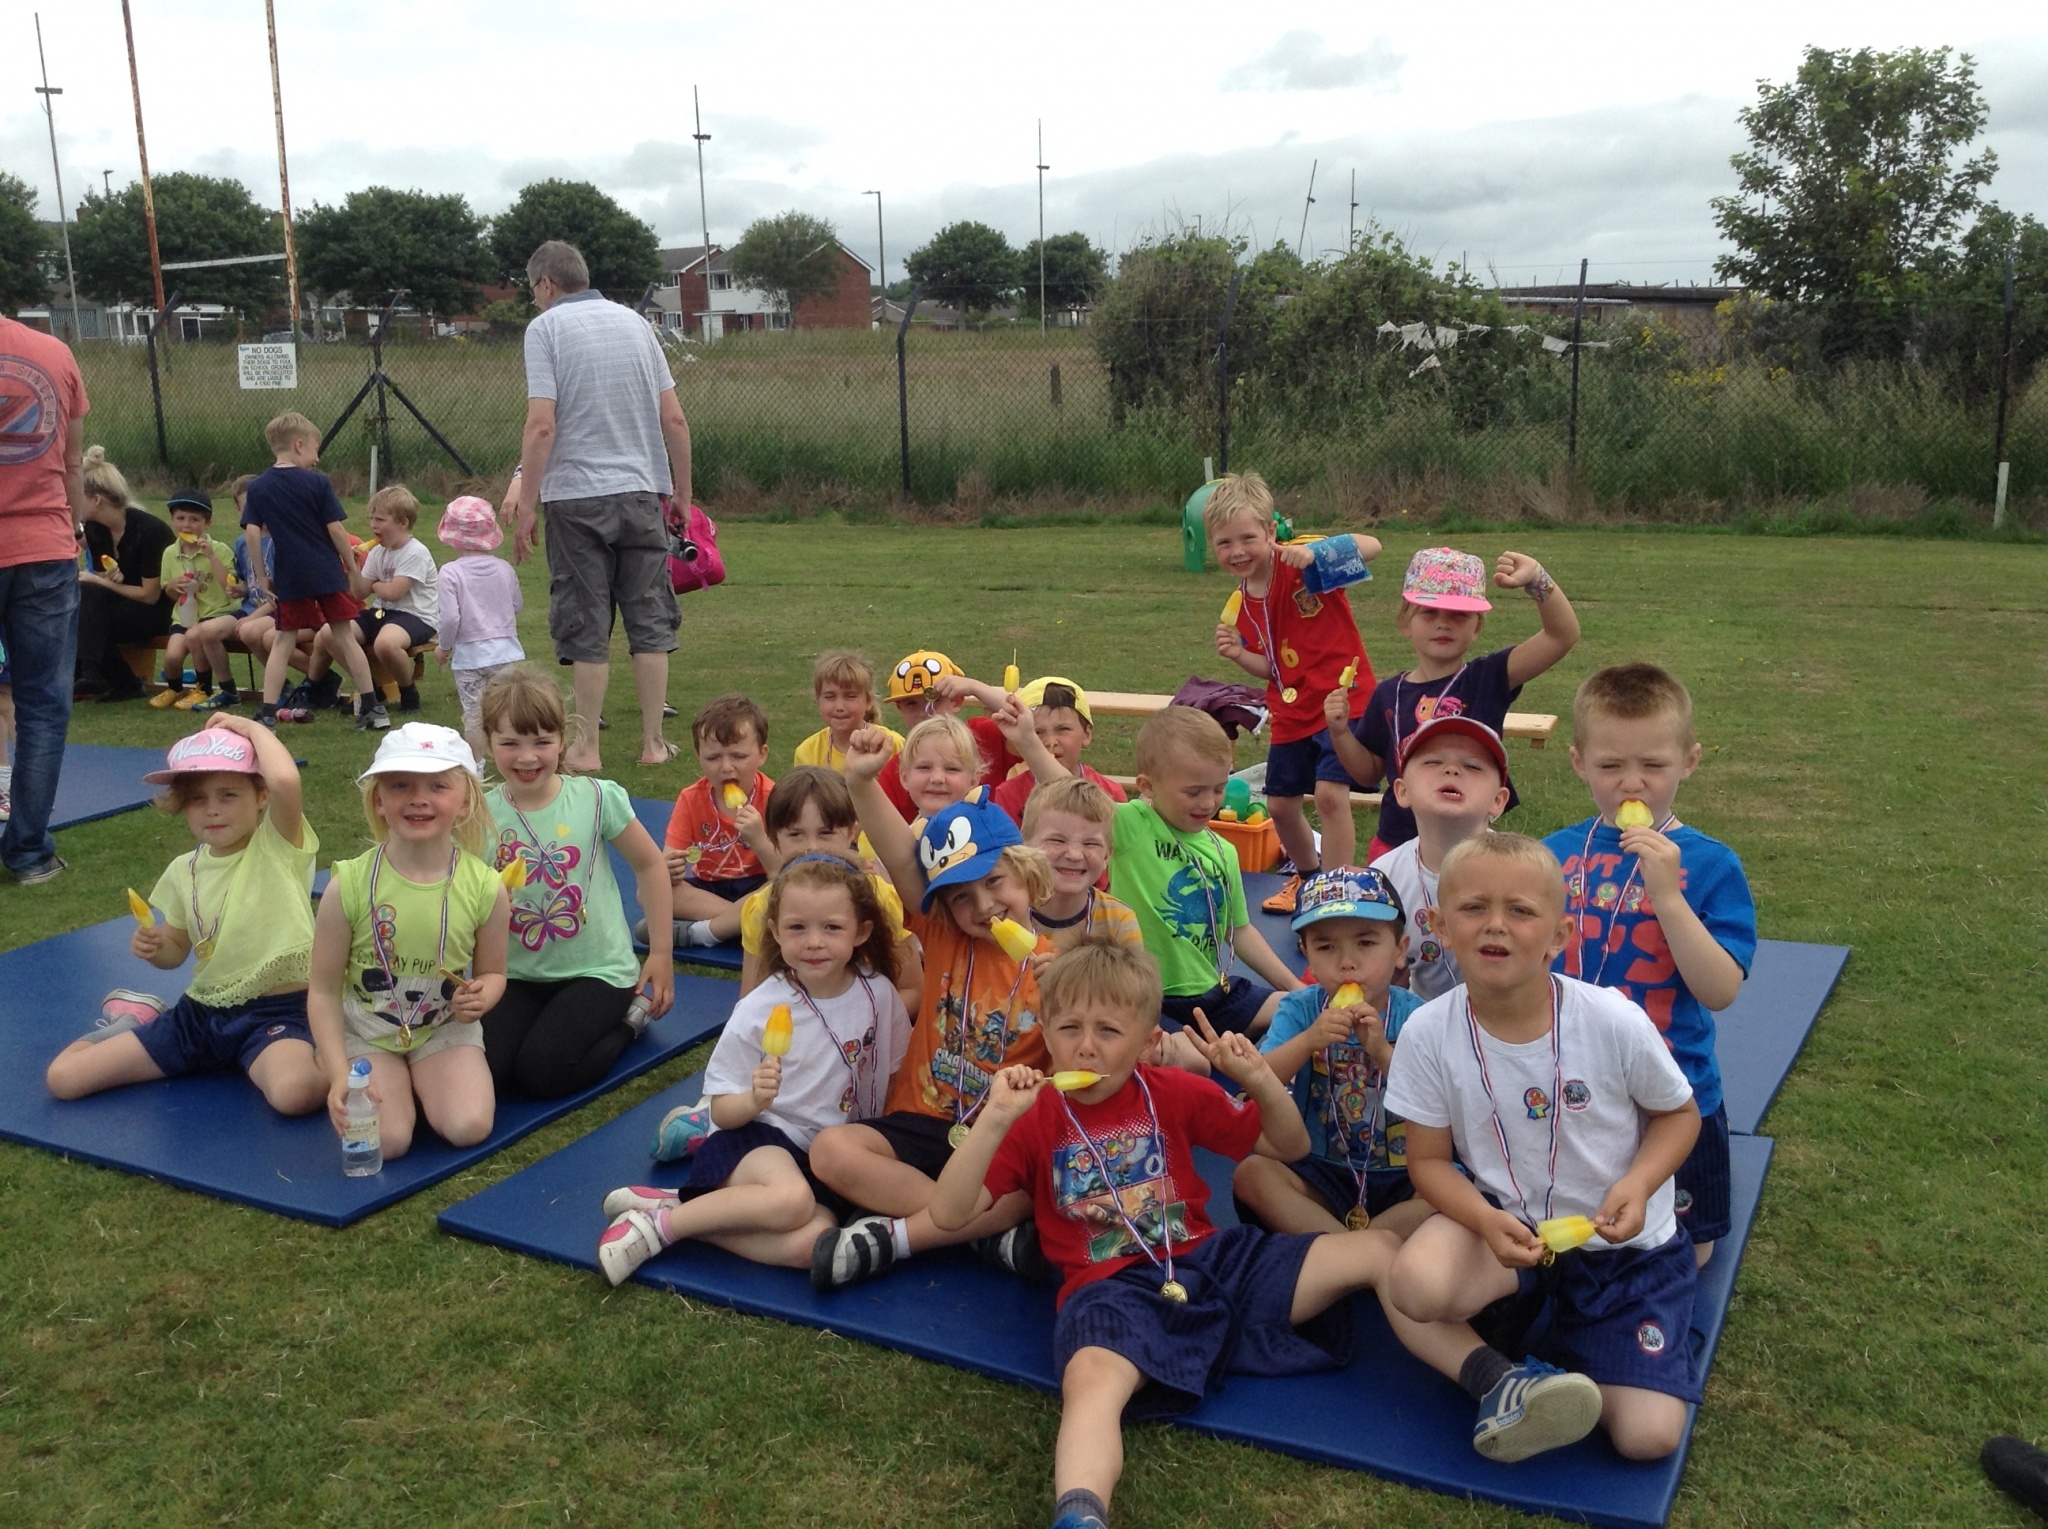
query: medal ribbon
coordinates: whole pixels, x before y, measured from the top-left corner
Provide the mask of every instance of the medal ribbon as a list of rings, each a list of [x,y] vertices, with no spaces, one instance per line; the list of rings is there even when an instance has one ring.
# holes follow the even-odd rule
[[[1567,974],[1585,981],[1583,917],[1592,907],[1590,896],[1591,885],[1590,852],[1595,834],[1602,822],[1596,816],[1587,832],[1579,859],[1572,958],[1568,963]],[[1621,912],[1640,872],[1640,858],[1631,856],[1633,863],[1616,899],[1613,913],[1602,913],[1599,941],[1601,961],[1590,983],[1600,987],[1611,951],[1608,949],[1613,927],[1613,918]],[[1674,811],[1655,827],[1657,832],[1663,834],[1676,819]]]
[[[860,1065],[870,1054],[857,1039],[852,1049],[844,1042],[812,995],[791,975],[790,983],[808,1011],[834,1042],[834,1053],[849,1075],[851,1108],[847,1113],[854,1119],[866,1119],[879,1110],[864,1109],[862,1098],[863,1073]],[[872,1031],[879,1037],[879,1012],[869,976],[857,972],[856,979],[869,1003]],[[848,1056],[849,1048],[856,1054]]]
[[[1403,733],[1402,688],[1406,671],[1395,676],[1392,720],[1394,753],[1390,763],[1393,773],[1399,773],[1405,744],[1421,726],[1420,722]],[[1443,700],[1449,697],[1469,665],[1462,661],[1459,667],[1435,694],[1439,709]],[[1426,682],[1419,691],[1416,705],[1430,694]],[[1432,721],[1438,712],[1432,711]]]
[[[1552,1003],[1552,1023],[1550,1028],[1554,1082],[1549,1111],[1550,1134],[1548,1160],[1549,1181],[1545,1193],[1544,1218],[1550,1218],[1556,1183],[1560,1140],[1559,1123],[1562,1111],[1561,1016],[1561,983],[1554,977],[1550,980]],[[1469,1039],[1489,1104],[1496,1141],[1512,1186],[1522,1206],[1524,1220],[1532,1224],[1528,1196],[1519,1183],[1512,1160],[1512,1154],[1490,1077],[1480,1033],[1468,994],[1464,1005]]]
[[[373,854],[367,898],[372,929],[373,953],[394,997],[399,993],[395,972],[395,927],[392,941],[388,943],[377,930],[375,891],[385,858],[385,845],[380,843]],[[437,983],[428,989],[428,993],[438,993],[439,973],[446,963],[450,897],[459,851],[451,847],[447,874],[442,883],[439,938],[434,966]],[[411,1018],[400,1021],[399,1027],[409,1050],[411,1032],[416,1028],[430,1028],[433,1022],[423,1018],[430,998],[411,1000]]]
[[[955,1041],[955,1053],[960,1072],[955,1088],[955,1129],[967,1126],[985,1103],[992,1089],[993,1077],[972,1106],[964,1110],[968,1038],[973,1029],[974,1008],[972,997],[972,983],[976,953],[974,937],[969,936],[966,976],[961,996],[961,1017]],[[1016,997],[1027,968],[1019,962],[1017,973],[1002,1011],[1002,1029],[1000,1037],[1002,1054],[1007,1054],[1010,1021],[1013,1015]],[[946,985],[951,988],[950,967],[946,975]]]
[[[1069,1121],[1087,1146],[1104,1181],[1112,1207],[1142,1252],[1157,1271],[1162,1265],[1161,1254],[1155,1254],[1140,1230],[1124,1208],[1116,1181],[1112,1178],[1108,1158],[1082,1124],[1065,1094],[1059,1092],[1058,1097]],[[1171,1206],[1162,1205],[1160,1223],[1161,1244],[1166,1285],[1174,1285],[1175,1279],[1171,1234]],[[1165,1147],[1153,1098],[1141,1070],[1134,1070],[1132,1076],[1144,1097],[1149,1121],[1149,1139],[1159,1139],[1163,1156]],[[1178,1299],[1186,1300],[1184,1291]]]

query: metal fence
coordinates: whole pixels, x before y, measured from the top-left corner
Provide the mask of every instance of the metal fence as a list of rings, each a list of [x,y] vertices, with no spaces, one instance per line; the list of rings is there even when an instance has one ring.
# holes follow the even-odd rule
[[[1825,357],[1823,341],[1783,321],[1765,335],[1728,326],[1693,333],[1621,314],[1572,336],[1571,318],[1440,326],[1395,313],[1304,352],[1278,353],[1243,319],[1162,322],[1116,348],[1112,365],[1090,331],[795,331],[664,343],[693,435],[697,496],[714,505],[852,506],[896,500],[981,509],[1007,501],[1175,504],[1210,466],[1257,470],[1312,511],[1364,516],[1451,508],[1488,518],[1625,516],[1712,520],[1797,501],[1847,503],[1858,518],[1910,518],[1944,502],[1978,515],[1994,500],[1998,461],[2009,461],[2011,499],[2023,521],[2048,517],[2048,367],[2030,380],[2004,371],[1997,312],[1942,315],[1952,354],[1874,362]],[[502,479],[517,458],[526,391],[518,335],[301,345],[293,390],[242,390],[232,342],[163,343],[154,399],[146,348],[87,343],[80,356],[93,406],[87,430],[121,466],[212,483],[268,464],[261,426],[285,408],[304,413],[332,435],[322,456],[345,490],[361,489],[375,448],[381,474],[435,492]],[[1976,346],[1957,359],[1957,332]]]

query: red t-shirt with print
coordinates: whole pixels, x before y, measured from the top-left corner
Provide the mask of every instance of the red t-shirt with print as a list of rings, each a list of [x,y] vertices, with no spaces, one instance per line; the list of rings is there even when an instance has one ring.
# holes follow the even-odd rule
[[[1375,684],[1370,661],[1343,589],[1317,594],[1306,589],[1300,572],[1275,555],[1267,595],[1258,598],[1246,593],[1235,624],[1246,649],[1275,659],[1267,686],[1266,705],[1270,713],[1269,741],[1276,745],[1313,737],[1327,726],[1322,706],[1326,694],[1337,687],[1344,669],[1355,662],[1360,666],[1350,693],[1349,715],[1355,719],[1364,713]],[[1296,699],[1287,702],[1284,691],[1293,688]]]

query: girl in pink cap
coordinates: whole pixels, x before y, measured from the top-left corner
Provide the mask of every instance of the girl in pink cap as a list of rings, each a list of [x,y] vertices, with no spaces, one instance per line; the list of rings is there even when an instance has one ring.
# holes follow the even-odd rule
[[[1416,651],[1415,667],[1378,683],[1364,712],[1354,722],[1341,712],[1349,700],[1340,690],[1325,702],[1334,749],[1350,775],[1363,789],[1385,784],[1377,831],[1366,858],[1368,862],[1417,837],[1413,814],[1397,802],[1391,787],[1400,772],[1406,741],[1433,716],[1466,715],[1502,732],[1508,710],[1524,685],[1558,663],[1580,639],[1580,623],[1564,593],[1536,559],[1514,551],[1500,554],[1491,581],[1498,589],[1522,589],[1537,606],[1540,630],[1520,642],[1468,660],[1492,607],[1486,596],[1486,571],[1480,557],[1441,545],[1416,551],[1406,573],[1397,625]],[[1508,808],[1517,802],[1511,786]]]
[[[73,1099],[110,1088],[193,1072],[240,1067],[280,1114],[310,1114],[324,1103],[328,1085],[316,1058],[305,1010],[314,924],[309,890],[320,841],[302,813],[300,777],[290,753],[264,725],[236,716],[217,713],[206,729],[172,745],[164,768],[143,778],[166,787],[156,804],[167,813],[182,814],[198,845],[172,862],[156,883],[145,908],[131,891],[138,922],[130,941],[133,955],[168,973],[195,959],[192,981],[177,1003],[126,989],[108,994],[94,1028],[55,1057],[46,1072],[47,1087],[60,1099]]]
[[[448,502],[436,531],[440,542],[460,555],[440,570],[437,658],[444,666],[451,666],[461,707],[463,733],[478,759],[488,753],[480,709],[482,693],[491,679],[525,659],[515,626],[523,605],[523,595],[514,569],[495,553],[503,537],[490,502],[476,496],[462,496]]]

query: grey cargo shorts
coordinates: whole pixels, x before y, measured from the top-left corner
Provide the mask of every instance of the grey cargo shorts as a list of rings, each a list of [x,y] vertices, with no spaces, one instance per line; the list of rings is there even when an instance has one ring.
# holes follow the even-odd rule
[[[680,611],[667,571],[668,542],[657,494],[630,492],[586,498],[551,501],[542,505],[545,544],[550,569],[549,632],[562,663],[602,663],[608,661],[613,609],[623,619],[630,653],[676,651]]]

